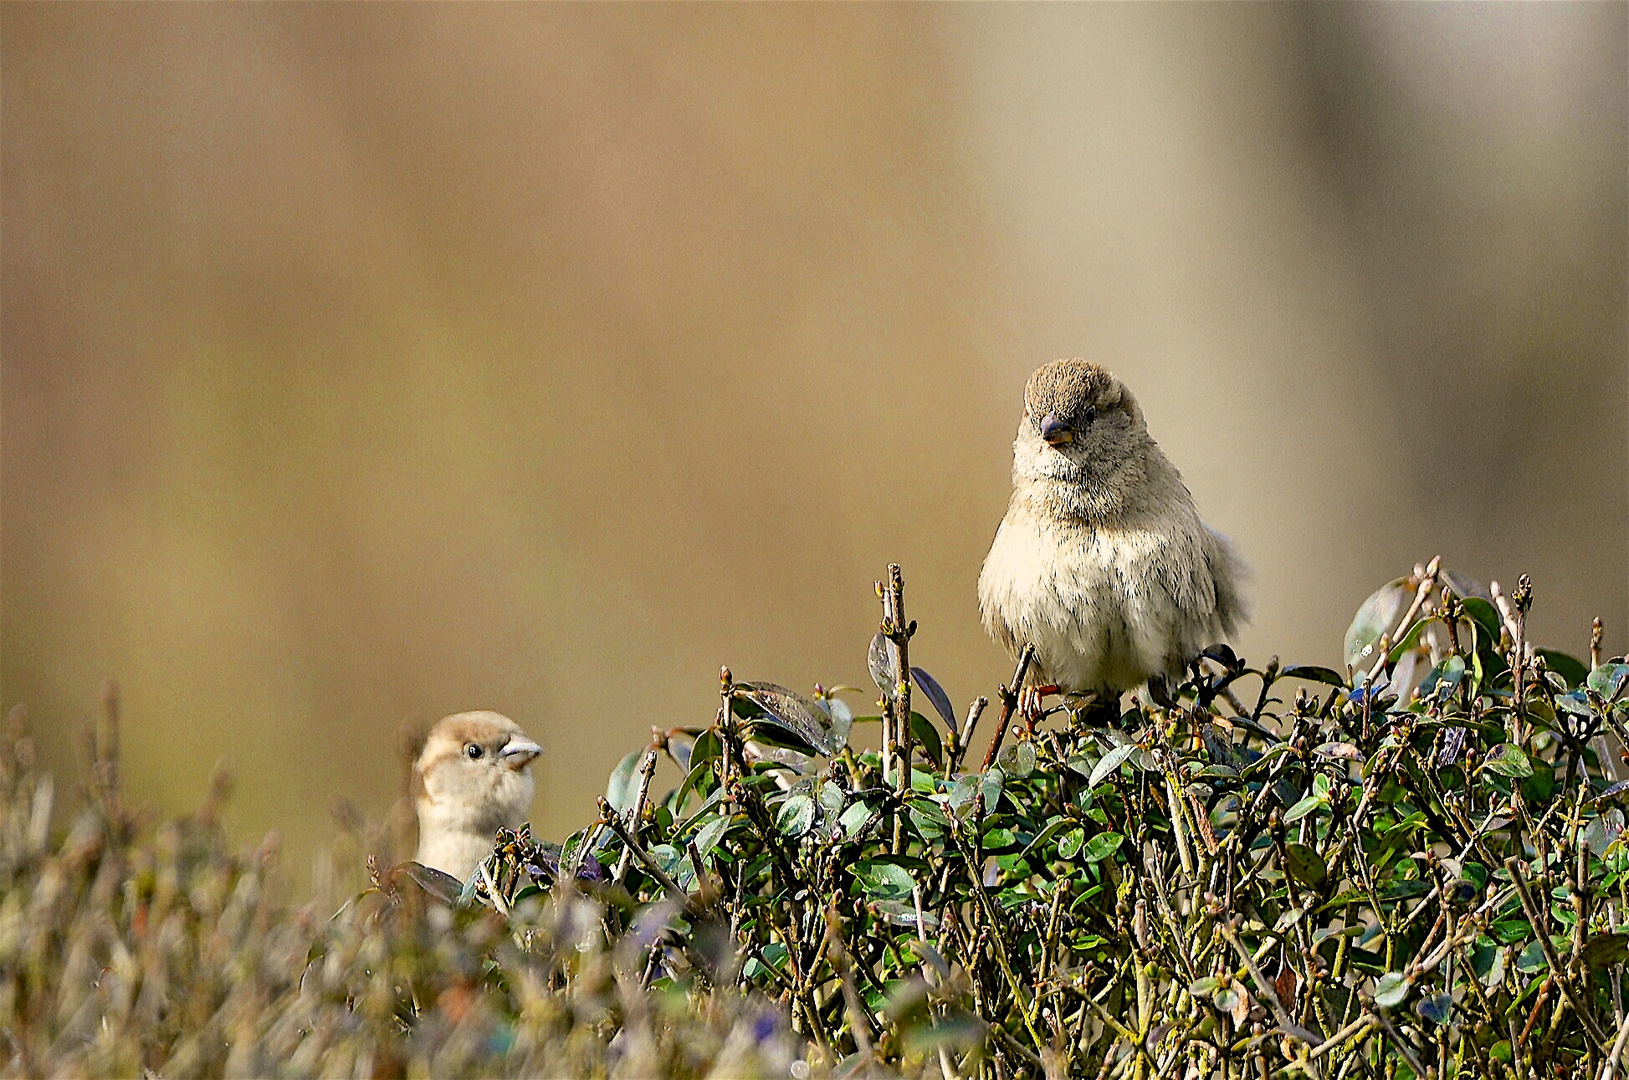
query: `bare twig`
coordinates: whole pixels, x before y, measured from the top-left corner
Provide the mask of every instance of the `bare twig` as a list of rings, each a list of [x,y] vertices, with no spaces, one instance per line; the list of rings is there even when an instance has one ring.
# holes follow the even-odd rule
[[[1024,679],[1034,655],[1034,645],[1026,644],[1019,655],[1011,684],[1001,686],[998,690],[1002,706],[996,729],[984,760],[981,771],[986,771],[993,765],[1018,702]]]

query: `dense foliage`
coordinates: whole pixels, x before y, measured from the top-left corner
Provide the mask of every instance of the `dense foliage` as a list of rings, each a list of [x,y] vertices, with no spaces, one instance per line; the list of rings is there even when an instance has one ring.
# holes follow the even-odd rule
[[[468,883],[450,882],[411,864],[373,868],[371,887],[339,909],[278,905],[267,887],[272,851],[229,855],[211,808],[148,834],[119,802],[111,723],[103,723],[88,805],[64,837],[49,838],[50,781],[32,769],[28,738],[14,730],[0,758],[0,1026],[10,1073],[808,1075],[882,1070],[951,1076],[1528,1076],[1580,1069],[1605,1076],[1629,1040],[1621,980],[1629,951],[1629,855],[1620,841],[1629,773],[1607,745],[1629,743],[1629,665],[1535,649],[1525,641],[1526,581],[1507,599],[1432,564],[1377,591],[1359,612],[1346,641],[1347,670],[1246,664],[1223,646],[1209,651],[1184,682],[1129,706],[1006,689],[961,713],[912,657],[898,568],[879,589],[885,617],[869,654],[878,714],[856,715],[840,687],[804,695],[724,674],[712,724],[662,730],[618,765],[597,820],[559,846],[508,833]],[[655,792],[652,777],[664,753],[683,769],[678,787]]]

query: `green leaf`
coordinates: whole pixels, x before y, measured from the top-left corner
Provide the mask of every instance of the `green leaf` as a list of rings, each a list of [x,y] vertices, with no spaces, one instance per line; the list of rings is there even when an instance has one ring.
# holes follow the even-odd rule
[[[1002,827],[996,827],[987,829],[982,838],[982,846],[986,852],[1001,852],[1017,846],[1017,839],[1015,833],[1010,829]]]
[[[1327,799],[1318,795],[1309,795],[1299,800],[1286,814],[1283,820],[1287,824],[1292,824],[1326,804]]]
[[[1089,786],[1096,787],[1116,771],[1140,749],[1136,743],[1128,743],[1116,747],[1105,755],[1094,768],[1088,782]]]
[[[874,682],[882,693],[891,698],[897,688],[898,676],[894,659],[894,652],[886,634],[879,631],[869,644],[867,660],[869,672]]]
[[[1625,826],[1625,816],[1622,810],[1612,806],[1594,818],[1584,830],[1581,842],[1595,855],[1602,856],[1610,845],[1620,836]]]
[[[1031,852],[1045,844],[1073,824],[1070,819],[1059,816],[1049,820],[1043,829],[1034,836],[1025,846],[1021,854],[1028,856]]]
[[[1525,753],[1518,746],[1506,743],[1497,745],[1489,754],[1483,763],[1482,767],[1504,776],[1519,778],[1533,775],[1533,769]]]
[[[854,866],[854,874],[868,895],[877,899],[907,899],[912,895],[913,880],[909,872],[896,862],[880,858],[862,860]]]
[[[1466,672],[1466,665],[1463,657],[1456,654],[1445,659],[1433,667],[1421,684],[1418,693],[1422,700],[1432,699],[1443,700],[1456,691]]]
[[[1377,981],[1374,996],[1375,1004],[1388,1008],[1394,1008],[1406,1001],[1411,985],[1402,973],[1393,971],[1385,974]]]
[[[1324,881],[1327,875],[1327,868],[1321,855],[1311,846],[1296,842],[1286,844],[1287,863],[1285,870],[1292,877],[1308,887],[1315,888]]]
[[[1188,990],[1194,997],[1207,998],[1214,994],[1221,985],[1221,978],[1214,976],[1206,976],[1194,981]]]
[[[853,838],[872,814],[875,809],[863,801],[856,801],[845,810],[839,818],[839,824],[845,836]]]
[[[1125,840],[1124,836],[1117,832],[1104,832],[1096,835],[1085,845],[1084,854],[1087,863],[1097,863],[1112,856]]]
[[[1290,678],[1338,687],[1347,686],[1347,678],[1329,668],[1309,665],[1292,665],[1282,669],[1277,678]]]
[[[1465,611],[1478,626],[1481,632],[1485,634],[1490,641],[1495,643],[1500,639],[1501,619],[1494,605],[1489,601],[1480,597],[1472,596],[1462,598]]]
[[[947,795],[947,801],[951,811],[959,813],[966,806],[972,803],[979,793],[981,777],[976,774],[960,776],[954,781]]]
[[[1435,615],[1416,619],[1393,645],[1388,654],[1388,663],[1395,664],[1408,652],[1418,649],[1425,630],[1436,620]]]
[[[1584,946],[1581,955],[1583,962],[1591,968],[1599,968],[1622,963],[1629,959],[1629,933],[1615,932],[1603,934],[1592,935]]]
[[[767,723],[790,735],[813,751],[826,755],[834,754],[836,747],[829,719],[813,701],[775,683],[736,683],[732,690],[732,702],[749,702],[761,712],[761,717],[746,717],[750,722]]]
[[[1366,599],[1357,612],[1346,633],[1343,653],[1346,666],[1355,670],[1361,665],[1365,671],[1373,662],[1372,648],[1380,637],[1392,626],[1409,602],[1412,592],[1407,578],[1399,578],[1377,590]]]
[[[1581,661],[1562,651],[1550,649],[1537,649],[1536,653],[1544,658],[1547,669],[1563,676],[1569,686],[1577,687],[1585,684],[1589,673],[1588,669]]]
[[[999,765],[992,765],[982,776],[979,782],[979,792],[983,796],[984,812],[994,814],[999,804],[1005,779],[1005,773]]]
[[[936,727],[928,718],[913,710],[911,718],[911,729],[917,745],[937,770],[943,760],[943,751],[941,737]]]
[[[722,742],[716,730],[709,728],[698,735],[692,748],[689,759],[690,767],[694,770],[707,764],[722,755]]]
[[[1077,827],[1066,832],[1059,838],[1057,848],[1059,857],[1064,860],[1071,860],[1082,848],[1085,838],[1084,829]]]
[[[1586,685],[1609,702],[1619,691],[1625,682],[1629,680],[1629,664],[1604,664],[1588,674]]]
[[[929,799],[915,798],[908,801],[908,811],[912,824],[925,839],[934,840],[942,836],[948,827],[948,821],[938,804]]]
[[[1584,690],[1580,689],[1555,697],[1555,704],[1558,709],[1569,714],[1587,718],[1592,716],[1594,712],[1593,706]]]
[[[1541,942],[1535,937],[1521,953],[1517,959],[1516,966],[1517,971],[1526,974],[1531,974],[1547,969],[1547,963]]]
[[[705,856],[714,849],[729,827],[730,821],[729,816],[721,814],[709,817],[697,832],[694,841],[698,853]]]
[[[624,814],[632,808],[637,797],[639,782],[638,768],[646,751],[636,750],[624,756],[610,774],[605,796],[614,809]]]
[[[789,838],[797,839],[807,833],[813,824],[816,809],[813,797],[805,793],[789,797],[782,805],[776,818],[776,830]]]
[[[1034,744],[1027,739],[1009,745],[1002,750],[999,761],[1006,774],[1014,779],[1027,778],[1034,770],[1037,756]]]

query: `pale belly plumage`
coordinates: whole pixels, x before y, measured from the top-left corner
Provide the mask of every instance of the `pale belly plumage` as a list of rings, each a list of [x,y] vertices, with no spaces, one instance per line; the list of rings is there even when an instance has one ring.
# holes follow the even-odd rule
[[[979,581],[980,607],[987,628],[1015,652],[1026,642],[1036,647],[1036,668],[1031,682],[1056,684],[1068,690],[1118,692],[1141,685],[1152,675],[1180,676],[1184,662],[1222,635],[1215,590],[1205,549],[1203,524],[1168,519],[1140,527],[1095,526],[1076,521],[1044,520],[1015,505],[1001,524]]]

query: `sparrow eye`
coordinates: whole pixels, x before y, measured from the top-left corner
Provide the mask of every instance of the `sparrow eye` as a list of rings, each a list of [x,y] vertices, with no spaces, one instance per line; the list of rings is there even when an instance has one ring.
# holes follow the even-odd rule
[[[1082,426],[1088,426],[1095,420],[1097,413],[1095,406],[1088,406],[1082,416]]]
[[[470,759],[478,759],[482,757],[484,753],[483,749],[480,745],[473,743],[468,743],[465,748],[467,754]]]

